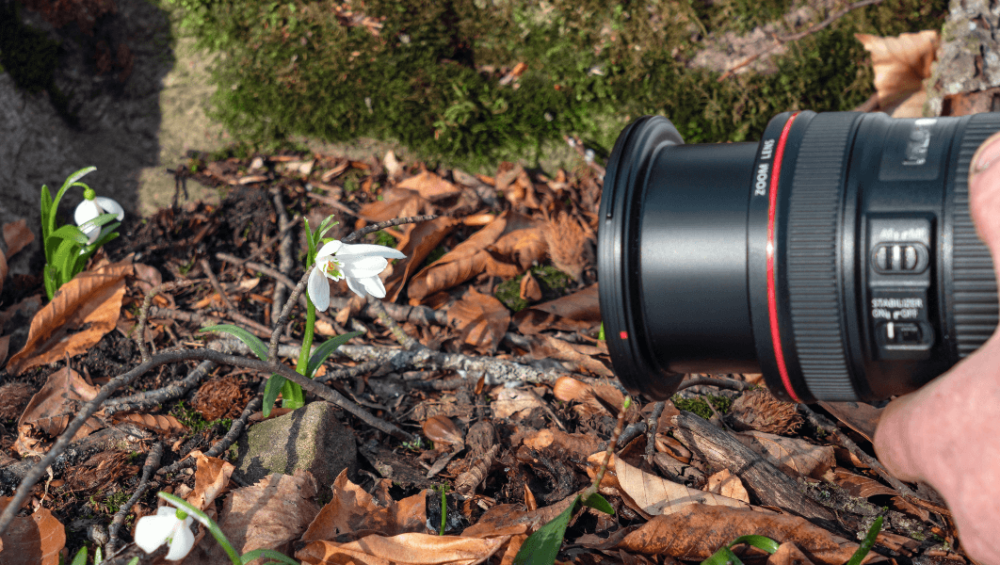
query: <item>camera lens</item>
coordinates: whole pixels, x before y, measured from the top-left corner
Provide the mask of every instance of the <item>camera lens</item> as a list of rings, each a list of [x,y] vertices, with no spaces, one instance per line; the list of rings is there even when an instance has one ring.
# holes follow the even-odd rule
[[[648,115],[630,124],[618,138],[608,163],[599,215],[598,269],[600,302],[609,351],[616,374],[629,390],[657,400],[671,397],[685,373],[762,373],[771,392],[780,398],[800,402],[860,400],[875,401],[914,391],[974,351],[992,335],[998,323],[997,286],[989,251],[978,238],[968,211],[968,169],[974,152],[985,139],[1000,129],[1000,113],[950,118],[894,119],[880,113],[781,113],[770,121],[760,142],[686,145],[669,119]]]

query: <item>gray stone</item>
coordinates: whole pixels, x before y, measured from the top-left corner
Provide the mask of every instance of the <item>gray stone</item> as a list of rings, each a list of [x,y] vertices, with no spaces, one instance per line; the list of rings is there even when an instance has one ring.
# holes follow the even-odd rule
[[[354,435],[336,420],[334,408],[326,402],[316,401],[285,415],[257,424],[240,437],[237,448],[237,461],[234,475],[248,484],[252,484],[272,473],[292,475],[295,469],[309,470],[318,481],[321,491],[331,485],[345,467],[351,474],[356,466],[357,452]]]

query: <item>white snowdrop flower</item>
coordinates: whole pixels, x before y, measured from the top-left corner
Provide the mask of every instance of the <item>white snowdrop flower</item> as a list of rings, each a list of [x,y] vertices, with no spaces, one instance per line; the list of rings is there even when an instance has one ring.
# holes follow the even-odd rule
[[[165,558],[171,561],[175,561],[183,559],[193,547],[195,539],[190,527],[193,519],[181,510],[167,506],[160,506],[155,516],[145,516],[139,519],[135,532],[135,542],[145,553],[151,553],[164,543],[168,544],[170,549]]]
[[[384,285],[378,275],[387,267],[389,258],[405,258],[401,251],[378,245],[364,244],[345,244],[337,239],[322,246],[316,256],[316,266],[312,271],[308,280],[308,295],[318,311],[323,312],[329,307],[330,299],[328,279],[335,281],[346,279],[349,288],[363,299],[366,293],[378,298],[384,298],[386,293]]]
[[[87,188],[84,192],[84,200],[75,208],[74,219],[90,243],[96,242],[101,233],[101,228],[89,222],[102,214],[109,213],[116,214],[118,221],[122,220],[124,216],[124,210],[115,200],[105,197],[98,197],[93,189]]]

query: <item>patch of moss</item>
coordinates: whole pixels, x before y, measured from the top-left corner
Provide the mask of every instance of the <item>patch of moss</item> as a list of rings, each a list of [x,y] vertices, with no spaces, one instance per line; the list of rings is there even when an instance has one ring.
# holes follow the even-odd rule
[[[574,280],[569,275],[550,265],[532,267],[530,271],[538,281],[544,293],[562,295],[564,291]],[[512,279],[499,283],[493,295],[515,313],[529,306],[529,302],[520,297],[520,286],[523,274]]]
[[[713,411],[709,406],[709,402],[721,415],[727,413],[731,407],[732,401],[728,397],[715,395],[708,395],[704,397],[688,398],[681,397],[680,395],[674,395],[671,399],[671,401],[677,409],[691,412],[705,419],[710,419],[713,415]]]

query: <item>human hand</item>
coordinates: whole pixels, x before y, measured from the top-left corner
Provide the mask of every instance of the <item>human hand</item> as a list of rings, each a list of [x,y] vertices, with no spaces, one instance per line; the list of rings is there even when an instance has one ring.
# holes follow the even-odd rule
[[[945,374],[913,393],[894,400],[883,412],[874,440],[874,446],[879,459],[894,476],[907,481],[921,480],[931,485],[942,495],[952,512],[964,550],[982,565],[1000,565],[1000,333],[994,333],[984,345]],[[986,140],[974,156],[970,170],[970,212],[980,237],[990,250],[995,268],[1000,265],[1000,132]]]

